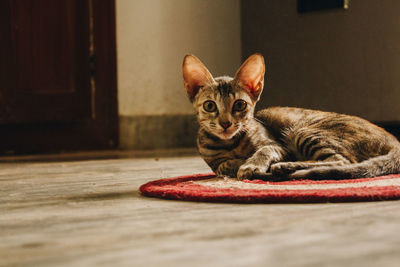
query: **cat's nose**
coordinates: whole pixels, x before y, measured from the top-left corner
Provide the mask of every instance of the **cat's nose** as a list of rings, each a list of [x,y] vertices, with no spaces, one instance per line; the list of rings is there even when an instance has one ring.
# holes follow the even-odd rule
[[[225,122],[219,122],[219,123],[225,130],[229,128],[232,124],[231,122],[227,121]]]

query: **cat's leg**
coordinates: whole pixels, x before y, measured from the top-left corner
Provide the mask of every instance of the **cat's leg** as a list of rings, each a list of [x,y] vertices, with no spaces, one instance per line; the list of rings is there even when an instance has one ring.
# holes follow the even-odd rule
[[[326,158],[324,158],[320,161],[309,161],[287,162],[279,162],[272,165],[271,166],[270,170],[272,174],[277,176],[286,175],[293,173],[298,170],[314,168],[319,167],[323,167],[342,166],[346,164],[350,164],[351,162],[340,154],[334,154]]]
[[[239,168],[245,161],[241,159],[231,159],[225,161],[220,164],[219,165],[215,171],[218,176],[223,176],[236,177],[237,173]]]
[[[237,173],[237,177],[239,180],[248,179],[253,179],[262,178],[266,177],[266,176],[271,164],[281,161],[285,158],[287,154],[285,150],[281,146],[277,144],[273,144],[262,147],[258,150],[248,159],[246,161],[239,169]]]

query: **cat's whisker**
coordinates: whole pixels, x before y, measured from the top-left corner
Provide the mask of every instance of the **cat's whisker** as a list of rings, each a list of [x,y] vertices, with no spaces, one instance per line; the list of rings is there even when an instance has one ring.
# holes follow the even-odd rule
[[[262,124],[264,124],[262,123],[264,122],[259,119],[255,117],[253,117],[254,120]]]

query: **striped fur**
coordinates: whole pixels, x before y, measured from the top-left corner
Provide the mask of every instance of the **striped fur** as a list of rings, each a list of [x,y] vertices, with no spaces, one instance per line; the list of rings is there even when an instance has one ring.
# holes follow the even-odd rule
[[[266,178],[270,172],[276,177],[307,179],[346,179],[360,177],[371,177],[400,172],[400,144],[397,139],[381,128],[361,118],[329,112],[287,107],[273,107],[259,111],[254,118],[254,108],[262,91],[265,66],[261,55],[255,53],[241,67],[234,78],[226,77],[213,78],[204,65],[196,58],[190,55],[185,57],[183,68],[185,87],[196,111],[200,126],[197,143],[200,154],[215,173],[222,176],[238,177],[240,179]],[[245,109],[238,109],[237,100],[245,101]]]

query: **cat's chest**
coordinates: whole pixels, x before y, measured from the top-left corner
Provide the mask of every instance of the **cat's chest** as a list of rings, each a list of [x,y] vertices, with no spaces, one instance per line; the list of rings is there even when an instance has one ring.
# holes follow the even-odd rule
[[[235,138],[231,140],[217,140],[208,138],[204,136],[198,136],[198,148],[201,155],[205,158],[217,158],[235,159],[240,158],[245,159],[251,156],[257,149],[257,145],[255,141],[249,136],[244,134]]]
[[[240,158],[245,159],[249,157],[253,154],[254,154],[257,149],[257,145],[254,139],[247,135],[243,136],[238,145],[235,149],[232,149],[231,153],[233,158]]]

